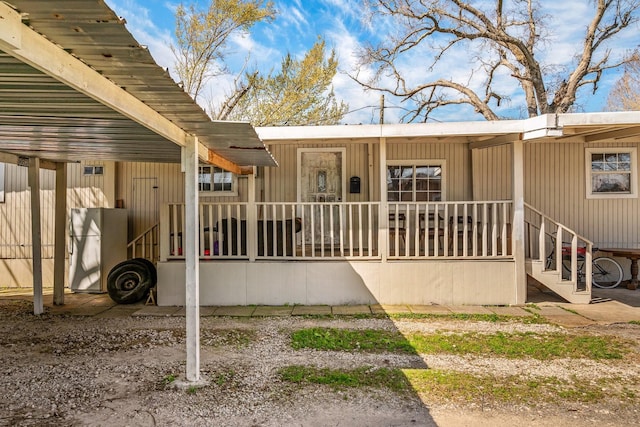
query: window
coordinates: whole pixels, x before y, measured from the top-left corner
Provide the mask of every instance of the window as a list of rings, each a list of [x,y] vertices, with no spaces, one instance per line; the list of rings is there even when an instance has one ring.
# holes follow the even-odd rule
[[[586,150],[587,176],[587,198],[628,198],[637,196],[637,172],[636,149],[632,148],[619,149],[613,148],[595,148]]]
[[[84,169],[83,174],[86,175],[103,175],[104,173],[104,167],[102,166],[84,166]]]
[[[217,167],[211,166],[199,166],[199,172],[198,183],[200,192],[211,192],[220,193],[220,195],[237,195],[237,183],[236,176],[232,173]]]
[[[430,161],[412,164],[408,162],[394,162],[387,166],[387,193],[388,201],[406,201],[410,202],[427,201],[439,201],[443,200],[443,162],[439,161]]]

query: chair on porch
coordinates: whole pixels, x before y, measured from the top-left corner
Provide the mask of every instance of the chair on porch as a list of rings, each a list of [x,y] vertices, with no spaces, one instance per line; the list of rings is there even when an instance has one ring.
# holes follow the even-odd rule
[[[389,236],[390,242],[395,244],[395,240],[396,234],[402,239],[402,244],[405,245],[406,235],[406,215],[403,213],[398,213],[396,218],[396,213],[389,213]]]
[[[419,229],[420,247],[424,249],[425,247],[425,239],[428,234],[430,242],[431,241],[438,237],[438,244],[439,248],[443,248],[444,242],[444,236],[445,232],[444,227],[444,220],[440,214],[438,214],[438,223],[435,222],[435,214],[431,211],[428,215],[428,222],[425,213],[419,213]],[[429,248],[435,248],[435,244],[430,244]]]

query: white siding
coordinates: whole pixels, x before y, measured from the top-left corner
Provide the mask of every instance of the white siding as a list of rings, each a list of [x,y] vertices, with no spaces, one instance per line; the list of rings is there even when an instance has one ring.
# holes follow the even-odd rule
[[[581,143],[538,143],[525,145],[525,200],[533,206],[591,240],[599,247],[640,247],[640,203],[637,197],[628,199],[586,199],[585,145]],[[608,143],[588,144],[589,148],[604,147],[618,148],[625,147],[638,147],[640,144]],[[640,171],[636,170],[636,179],[639,179]]]
[[[27,168],[8,164],[5,167],[5,202],[0,204],[0,258],[8,259],[31,258],[31,220],[30,191],[27,184]],[[104,190],[111,186],[104,183],[113,179],[113,163],[91,162],[91,165],[105,166],[105,175],[83,176],[83,170],[84,164],[69,164],[67,182],[67,205],[68,209],[76,207],[109,207],[108,195],[109,191]],[[43,250],[43,258],[53,258],[55,198],[55,172],[42,169],[40,173],[41,191],[41,207]]]

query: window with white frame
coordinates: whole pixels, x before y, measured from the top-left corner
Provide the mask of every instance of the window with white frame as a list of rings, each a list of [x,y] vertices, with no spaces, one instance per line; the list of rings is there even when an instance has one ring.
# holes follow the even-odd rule
[[[414,202],[425,201],[439,201],[443,200],[444,189],[443,186],[443,177],[444,161],[426,161],[415,163],[404,161],[397,162],[388,162],[387,169],[387,197],[389,202],[400,201]]]
[[[637,197],[637,154],[635,148],[588,148],[586,151],[586,159],[587,181],[586,185],[587,191],[586,198],[624,198]]]
[[[237,178],[235,174],[224,170],[218,167],[207,165],[201,165],[199,169],[198,183],[200,192],[212,192],[217,194],[215,195],[237,195]]]

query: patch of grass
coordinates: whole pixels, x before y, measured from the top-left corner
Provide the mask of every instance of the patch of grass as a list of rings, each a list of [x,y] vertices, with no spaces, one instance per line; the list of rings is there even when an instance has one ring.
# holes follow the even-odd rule
[[[587,335],[572,335],[557,333],[536,334],[531,332],[521,333],[504,333],[484,334],[471,332],[462,334],[442,332],[428,335],[420,334],[411,334],[405,337],[399,333],[382,330],[360,330],[325,328],[309,328],[293,332],[291,336],[293,349],[309,348],[330,351],[351,351],[434,354],[438,353],[492,355],[509,358],[523,358],[528,357],[541,360],[557,358],[585,358],[597,360],[606,359],[620,359],[630,351],[630,344],[613,337],[602,337]]]
[[[408,369],[403,371],[411,384],[412,388],[428,401],[439,402],[462,402],[467,403],[475,401],[481,403],[523,403],[535,406],[539,404],[567,402],[595,403],[606,398],[611,398],[635,404],[635,397],[631,397],[625,388],[618,390],[616,386],[620,379],[602,379],[597,382],[576,379],[560,379],[556,377],[534,377],[516,376],[500,377],[475,375],[463,372],[427,369]]]
[[[511,323],[516,322],[524,324],[541,324],[548,323],[544,318],[536,313],[532,313],[532,316],[517,316],[499,315],[494,313],[490,314],[472,314],[462,313],[440,314],[399,313],[395,314],[389,314],[388,317],[394,319],[430,319],[455,321],[453,320],[466,321],[486,322],[495,323]]]
[[[168,374],[163,378],[162,382],[166,387],[166,385],[170,385],[172,383],[176,380],[176,378],[174,374]]]
[[[613,337],[600,337],[588,335],[569,335],[557,333],[538,334],[529,332],[525,333],[499,333],[492,334],[467,333],[461,334],[446,334],[442,333],[430,335],[412,334],[407,338],[418,353],[441,353],[493,355],[510,358],[530,357],[535,359],[544,360],[555,358],[585,358],[597,360],[604,359],[619,359],[631,350],[627,344]]]
[[[189,386],[186,391],[187,393],[188,394],[192,395],[196,393],[197,391],[197,387],[192,385],[193,386]]]
[[[378,352],[392,352],[413,354],[415,351],[409,342],[400,333],[381,330],[358,330],[327,328],[309,328],[296,331],[292,333],[292,345],[293,349],[309,348],[332,351],[355,351]]]
[[[628,387],[637,388],[638,384],[617,378],[606,378],[593,381],[575,378],[563,379],[555,377],[533,377],[522,375],[499,377],[488,375],[476,375],[464,372],[432,369],[398,369],[363,367],[349,370],[341,369],[318,368],[313,366],[294,365],[281,368],[278,372],[281,380],[301,385],[322,384],[335,389],[358,388],[364,387],[383,388],[402,393],[410,391],[418,393],[425,402],[443,402],[476,403],[480,405],[514,403],[535,406],[547,404],[578,402],[588,404],[594,404],[606,399],[612,399],[622,404],[637,405],[640,401],[635,392]]]
[[[278,372],[280,378],[284,381],[300,384],[324,384],[336,389],[345,388],[358,388],[362,387],[385,388],[398,392],[408,390],[408,383],[406,378],[402,371],[398,369],[363,367],[350,370],[339,369],[319,368],[311,366],[294,365],[281,368]]]
[[[640,321],[634,320],[633,320],[629,322],[631,324],[640,325]]]

